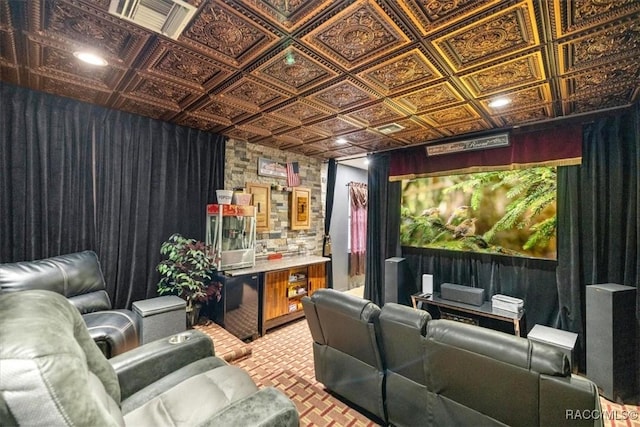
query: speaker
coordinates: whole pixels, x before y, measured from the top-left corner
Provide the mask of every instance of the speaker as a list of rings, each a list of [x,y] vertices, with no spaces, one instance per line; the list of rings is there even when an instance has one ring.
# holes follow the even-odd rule
[[[422,293],[425,294],[429,294],[429,295],[433,294],[433,275],[426,274],[422,274]]]
[[[604,284],[590,285],[586,287],[586,376],[599,386],[603,396],[612,401],[622,401],[633,398],[636,393],[636,318],[635,314],[636,296],[636,288],[617,284]]]
[[[484,303],[484,289],[476,288],[460,285],[448,283],[441,283],[441,298],[473,305],[480,306]]]
[[[407,305],[411,305],[411,301],[410,296],[418,291],[406,259],[399,257],[393,257],[385,260],[384,303],[391,302]]]

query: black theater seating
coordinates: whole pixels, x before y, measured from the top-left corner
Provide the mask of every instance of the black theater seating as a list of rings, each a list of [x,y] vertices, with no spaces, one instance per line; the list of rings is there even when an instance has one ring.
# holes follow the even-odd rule
[[[0,264],[0,293],[39,289],[52,291],[64,296],[80,311],[92,337],[106,357],[110,358],[138,346],[139,342],[136,317],[132,311],[123,309],[113,309],[105,286],[105,282],[97,255],[92,251],[85,251],[38,260]]]

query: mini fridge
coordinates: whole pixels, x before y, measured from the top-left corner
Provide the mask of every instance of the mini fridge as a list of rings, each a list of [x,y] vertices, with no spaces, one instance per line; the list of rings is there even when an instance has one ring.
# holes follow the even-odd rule
[[[209,308],[209,318],[237,337],[242,340],[251,340],[257,338],[259,334],[259,286],[260,274],[251,274],[239,276],[232,276],[220,273],[215,276],[215,280],[222,283],[221,299],[214,306]]]

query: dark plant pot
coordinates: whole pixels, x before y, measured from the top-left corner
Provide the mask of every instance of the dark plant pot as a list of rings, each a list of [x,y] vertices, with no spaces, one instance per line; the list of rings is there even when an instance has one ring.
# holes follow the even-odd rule
[[[186,311],[187,321],[187,327],[189,328],[193,328],[193,326],[197,325],[199,318],[200,313],[201,305],[200,303],[195,303],[191,305],[191,309],[189,311],[189,307],[187,307],[187,313]]]

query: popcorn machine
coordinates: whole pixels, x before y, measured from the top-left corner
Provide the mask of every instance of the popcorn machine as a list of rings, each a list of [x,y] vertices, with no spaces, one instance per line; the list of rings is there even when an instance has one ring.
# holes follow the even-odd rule
[[[206,243],[216,250],[217,258],[217,267],[218,271],[241,268],[255,266],[255,250],[256,224],[255,207],[250,205],[210,204],[207,208]]]

